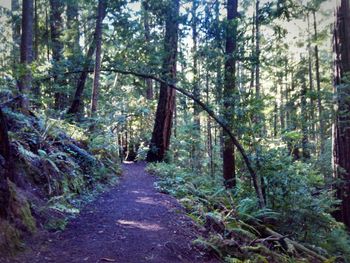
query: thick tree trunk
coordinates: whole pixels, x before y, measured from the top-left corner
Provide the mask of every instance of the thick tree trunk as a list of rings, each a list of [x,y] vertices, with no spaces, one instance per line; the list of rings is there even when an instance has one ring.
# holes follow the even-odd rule
[[[8,215],[8,211],[10,195],[7,179],[13,179],[13,168],[12,170],[13,163],[11,159],[11,150],[8,135],[7,122],[1,108],[0,109],[0,217],[5,219]]]
[[[62,58],[63,44],[61,40],[63,29],[63,21],[62,16],[64,5],[62,0],[50,0],[50,25],[51,41],[52,57],[53,63],[54,81],[57,86],[59,86],[55,89],[60,89],[63,84],[62,79],[60,76],[59,71],[60,65]],[[56,91],[54,95],[55,98],[54,107],[57,110],[62,110],[64,107],[64,102],[66,101],[64,93],[60,91]]]
[[[226,31],[226,48],[225,53],[226,57],[225,66],[224,93],[224,103],[223,116],[227,123],[230,129],[233,130],[233,125],[234,109],[236,97],[236,62],[235,55],[236,49],[237,27],[235,19],[237,19],[238,15],[238,0],[227,0],[227,17],[228,23]],[[228,188],[233,188],[236,184],[235,165],[234,146],[228,135],[225,135],[224,138],[223,161],[223,175],[225,182],[225,186]]]
[[[350,229],[350,118],[349,114],[350,104],[350,82],[343,77],[348,77],[350,70],[350,5],[349,0],[342,0],[339,8],[337,12],[337,18],[334,33],[334,48],[336,56],[335,65],[335,91],[337,107],[336,118],[334,126],[333,143],[333,153],[334,175],[337,179],[342,179],[341,183],[337,185],[337,196],[342,202],[338,211],[334,214],[337,220],[342,221]]]
[[[21,42],[20,59],[21,65],[24,69],[24,72],[20,79],[19,85],[19,89],[23,97],[21,104],[21,107],[25,110],[29,110],[29,102],[28,95],[32,88],[32,76],[31,72],[30,65],[33,59],[33,13],[34,11],[33,0],[23,0],[22,7],[22,29]]]
[[[93,85],[91,103],[91,116],[94,116],[97,109],[98,99],[100,86],[100,80],[101,58],[102,36],[102,24],[104,16],[106,5],[106,0],[99,0],[98,7],[98,15],[96,21],[96,30],[95,34],[96,42],[95,61],[94,72]]]
[[[95,31],[92,43],[90,45],[86,55],[84,64],[83,65],[83,69],[79,77],[76,85],[76,89],[72,103],[70,107],[67,112],[67,114],[73,114],[71,115],[77,114],[80,108],[82,97],[85,86],[86,80],[89,73],[89,69],[92,62],[92,57],[94,53],[96,48],[97,34],[97,30],[98,24],[96,23]],[[106,14],[106,10],[104,10],[102,18],[102,22]]]
[[[168,88],[166,84],[161,83],[160,91],[156,115],[155,122],[150,145],[150,149],[147,155],[147,161],[150,162],[163,161],[167,150],[169,149],[174,110],[175,108],[175,90]],[[176,77],[176,68],[177,54],[178,38],[179,16],[179,0],[169,1],[169,5],[166,10],[166,27],[164,43],[164,47],[165,55],[163,60],[162,73],[162,78],[168,80],[170,82],[174,82]]]

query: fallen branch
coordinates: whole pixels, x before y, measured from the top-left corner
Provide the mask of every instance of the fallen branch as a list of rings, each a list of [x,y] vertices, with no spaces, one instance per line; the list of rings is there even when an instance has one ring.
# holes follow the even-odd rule
[[[253,222],[254,226],[257,227],[261,234],[271,237],[279,238],[279,239],[284,241],[288,246],[293,248],[300,253],[305,254],[319,261],[319,262],[323,262],[327,261],[327,258],[321,255],[320,255],[313,251],[307,248],[299,243],[288,238],[275,231],[270,228],[260,224],[256,222]]]

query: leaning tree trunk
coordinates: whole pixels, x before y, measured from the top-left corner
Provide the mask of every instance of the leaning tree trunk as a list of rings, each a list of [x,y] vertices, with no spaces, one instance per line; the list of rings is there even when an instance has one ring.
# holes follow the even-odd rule
[[[8,211],[10,196],[9,188],[7,179],[13,179],[12,174],[13,170],[12,169],[13,163],[11,159],[11,153],[7,127],[7,122],[1,108],[0,109],[0,158],[1,156],[0,163],[0,218],[6,218],[8,215]]]
[[[23,0],[22,7],[22,33],[21,37],[20,58],[21,65],[24,69],[23,73],[24,72],[21,76],[19,83],[19,89],[23,97],[21,104],[22,109],[27,110],[29,109],[29,102],[28,95],[32,87],[32,76],[30,68],[30,64],[33,59],[33,13],[34,11],[33,0]]]
[[[58,87],[54,95],[55,98],[54,107],[57,110],[62,110],[64,107],[65,97],[63,92],[59,91],[63,83],[62,79],[60,76],[59,71],[60,65],[62,58],[63,44],[60,38],[61,38],[63,29],[63,21],[62,16],[64,5],[62,0],[50,0],[50,26],[51,40],[52,56],[53,64],[54,82]]]
[[[94,53],[96,48],[98,26],[98,22],[96,19],[96,24],[95,31],[92,43],[91,43],[87,52],[81,73],[79,77],[76,85],[76,89],[72,103],[70,107],[67,112],[67,114],[71,114],[73,115],[77,113],[78,113],[81,103],[83,93],[85,86],[86,80],[89,73],[89,69],[92,61],[92,57]],[[103,12],[102,21],[106,15],[106,10],[104,10]],[[106,8],[106,5],[104,5],[104,8]]]
[[[334,215],[337,220],[344,222],[345,225],[350,229],[350,115],[349,111],[350,107],[350,84],[348,78],[350,71],[350,5],[349,0],[342,0],[339,8],[337,12],[337,18],[334,33],[334,50],[336,55],[335,64],[335,89],[337,108],[336,117],[333,130],[333,154],[334,176],[338,179],[343,180],[337,186],[337,197],[342,201],[338,211]]]
[[[235,25],[236,21],[235,20],[238,16],[238,0],[227,0],[227,16],[228,24],[226,32],[226,47],[225,56],[226,54],[225,68],[224,91],[223,90],[224,99],[223,116],[227,123],[230,129],[233,130],[234,102],[236,100],[235,96],[236,90],[235,86],[236,80],[236,62],[235,55],[237,43],[236,42],[237,26]],[[233,188],[236,184],[235,165],[234,146],[228,135],[224,135],[223,156],[223,175],[225,182],[225,186],[228,188]]]
[[[99,93],[100,80],[101,58],[102,35],[102,23],[103,21],[106,3],[106,0],[99,0],[98,7],[98,15],[96,21],[96,30],[95,34],[96,42],[95,61],[94,72],[93,85],[91,103],[91,117],[92,115],[93,117],[97,110],[98,99]]]
[[[169,149],[174,110],[175,110],[175,90],[167,88],[167,84],[161,83],[158,104],[156,114],[155,122],[150,145],[150,149],[147,155],[147,161],[150,162],[163,161],[167,150]],[[173,83],[176,77],[176,69],[178,37],[179,17],[179,0],[169,1],[169,5],[166,10],[166,26],[164,44],[164,49],[165,55],[163,59],[162,74],[162,78],[168,80]]]

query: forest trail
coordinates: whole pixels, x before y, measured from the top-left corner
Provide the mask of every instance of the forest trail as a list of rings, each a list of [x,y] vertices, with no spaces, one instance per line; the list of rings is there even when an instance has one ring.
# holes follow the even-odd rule
[[[28,244],[29,248],[27,252],[8,262],[31,262],[78,263],[115,262],[125,263],[154,262],[160,263],[175,262],[219,262],[215,259],[209,259],[201,255],[199,251],[191,246],[191,242],[197,237],[197,229],[191,219],[184,215],[183,209],[175,199],[168,195],[157,192],[153,185],[155,179],[144,171],[145,164],[141,163],[123,164],[123,175],[118,186],[103,194],[96,200],[85,207],[81,212],[80,216],[70,222],[65,231],[58,233],[53,233],[46,237],[44,242],[36,242]]]

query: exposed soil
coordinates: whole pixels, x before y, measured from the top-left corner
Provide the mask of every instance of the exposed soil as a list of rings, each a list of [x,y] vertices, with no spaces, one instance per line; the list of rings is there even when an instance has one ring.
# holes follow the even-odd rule
[[[28,250],[17,257],[4,262],[34,263],[39,262],[69,263],[82,262],[119,262],[124,263],[155,262],[159,263],[176,262],[219,262],[214,258],[210,258],[192,245],[192,241],[197,237],[198,231],[191,219],[185,215],[183,209],[175,199],[168,195],[157,192],[153,185],[155,179],[144,171],[145,165],[141,163],[123,165],[123,175],[119,185],[110,191],[103,194],[95,201],[86,206],[78,217],[69,223],[65,231],[57,233],[52,233],[35,241],[28,245]]]

